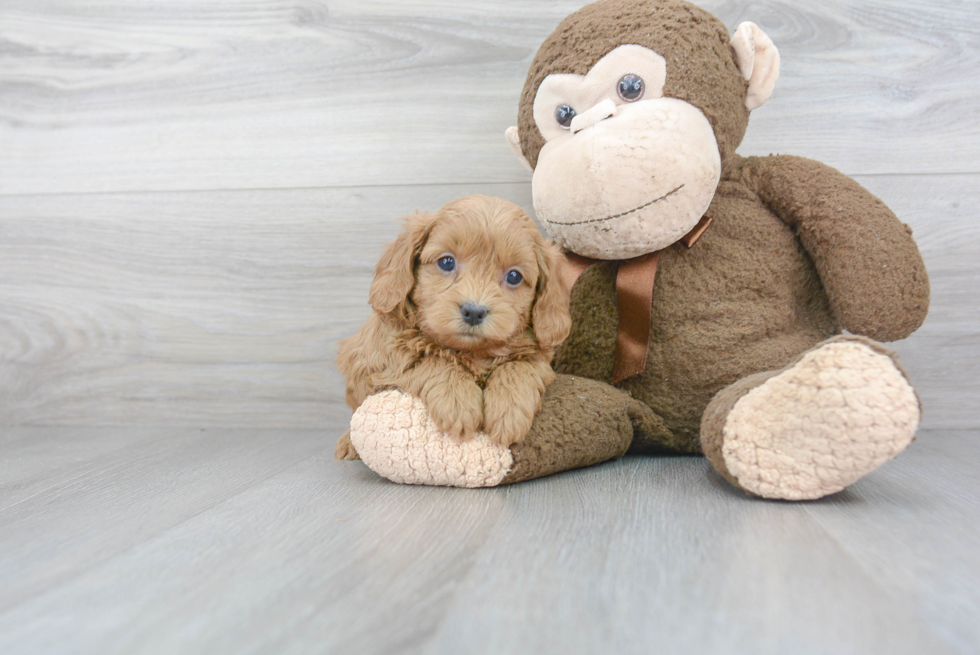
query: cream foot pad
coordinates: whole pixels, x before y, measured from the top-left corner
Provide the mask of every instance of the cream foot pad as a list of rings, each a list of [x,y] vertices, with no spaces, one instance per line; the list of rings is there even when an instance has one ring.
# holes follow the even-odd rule
[[[487,487],[499,485],[511,468],[514,459],[509,448],[495,445],[482,433],[470,440],[460,441],[439,430],[431,419],[421,400],[399,391],[391,390],[369,396],[355,412],[351,420],[350,439],[358,454],[367,466],[380,475],[397,483],[465,487]]]
[[[900,453],[913,439],[920,417],[919,403],[913,389],[891,358],[858,341],[840,341],[830,343],[806,354],[797,364],[765,381],[739,399],[724,423],[722,452],[727,469],[744,489],[764,497],[796,500],[817,498],[839,491]]]

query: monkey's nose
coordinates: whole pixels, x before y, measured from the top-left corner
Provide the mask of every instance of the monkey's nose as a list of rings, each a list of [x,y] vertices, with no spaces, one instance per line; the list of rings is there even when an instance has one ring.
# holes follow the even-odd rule
[[[618,110],[616,103],[612,99],[607,98],[590,109],[574,117],[569,126],[572,133],[574,134],[587,128],[601,121],[616,115]]]
[[[460,311],[463,318],[464,322],[471,326],[476,326],[482,323],[488,314],[488,308],[483,305],[478,305],[474,303],[468,302],[460,306]]]

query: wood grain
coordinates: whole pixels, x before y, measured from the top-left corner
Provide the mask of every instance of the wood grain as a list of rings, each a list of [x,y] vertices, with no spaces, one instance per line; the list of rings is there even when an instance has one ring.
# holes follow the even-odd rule
[[[515,121],[518,97],[535,50],[562,18],[584,3],[535,1],[522,3],[376,0],[138,3],[104,0],[79,5],[69,0],[7,0],[0,13],[0,194],[509,182],[528,180],[501,135]],[[732,30],[742,20],[754,20],[770,33],[783,53],[782,77],[771,102],[757,112],[742,150],[746,154],[791,153],[815,158],[853,174],[980,172],[975,154],[980,148],[980,38],[980,15],[972,4],[948,0],[926,3],[904,0],[740,3],[733,0],[704,1]]]
[[[338,340],[353,333],[368,315],[367,290],[380,251],[399,231],[398,218],[418,209],[434,209],[453,198],[475,192],[498,195],[530,208],[529,184],[184,193],[0,197],[0,424],[85,425],[133,423],[151,425],[321,427],[330,412],[343,411],[342,381],[333,364]],[[980,203],[980,175],[959,176],[863,176],[859,178],[915,229],[931,276],[933,299],[928,322],[911,339],[895,344],[925,401],[925,427],[975,427],[980,391],[974,381],[980,377],[980,269],[980,244],[972,209]]]
[[[0,578],[0,653],[145,653],[460,652],[675,653],[971,653],[980,639],[977,546],[980,541],[980,481],[974,471],[980,443],[977,432],[925,432],[906,454],[840,494],[810,504],[749,500],[714,474],[702,458],[629,458],[508,488],[468,490],[398,486],[381,480],[358,462],[334,462],[327,444],[315,449],[316,432],[223,429],[203,438],[163,436],[110,458],[97,474],[51,480],[44,497],[0,514]],[[236,471],[266,469],[274,447],[278,464],[296,462],[268,477],[227,480],[206,505],[190,496],[221,479]],[[31,429],[33,440],[62,439],[65,428]]]
[[[393,486],[356,462],[334,462],[332,444],[349,419],[333,361],[337,342],[362,324],[373,265],[405,214],[472,193],[498,195],[530,208],[530,180],[502,140],[537,45],[582,1],[318,0],[211,1],[5,0],[0,6],[0,653],[456,653],[460,652],[675,653],[975,653],[980,640],[980,481],[975,470],[980,453],[980,238],[974,209],[980,205],[980,15],[974,2],[701,0],[730,27],[753,19],[781,49],[783,68],[774,98],[754,114],[742,154],[791,153],[818,159],[855,176],[915,229],[934,291],[928,321],[897,348],[924,402],[924,429],[908,452],[839,495],[803,505],[745,499],[695,458],[629,458],[504,489],[458,490]]]
[[[761,653],[812,652],[949,652],[915,615],[909,596],[885,596],[876,582],[798,505],[749,501],[711,473],[705,461],[680,458],[653,460],[627,458],[607,466],[534,484],[507,505],[489,542],[464,584],[435,641],[434,652],[458,652],[477,642],[490,652]]]
[[[166,428],[151,430],[141,439],[139,428],[113,432],[103,429],[99,445],[67,466],[58,466],[52,454],[66,437],[79,437],[72,431],[43,434],[35,430],[25,447],[35,451],[43,449],[41,470],[11,492],[4,488],[0,497],[0,588],[4,589],[0,603],[0,613],[107,560],[232,497],[315,453],[326,449],[328,436],[319,430],[288,435],[289,443],[284,445],[281,433],[266,431],[207,430]],[[23,447],[4,452],[14,461],[26,459]],[[128,438],[126,445],[110,449],[103,445]]]
[[[851,493],[831,501],[807,506],[808,511],[837,543],[849,553],[856,563],[892,597],[911,599],[918,616],[929,625],[932,631],[961,653],[975,652],[980,641],[980,627],[975,620],[980,607],[980,569],[976,555],[980,542],[975,516],[979,507],[980,477],[977,473],[977,463],[980,459],[980,442],[975,431],[946,433],[928,432],[921,434],[906,456],[855,485]]]
[[[209,425],[322,426],[329,413],[344,407],[342,382],[333,364],[338,340],[353,333],[368,316],[367,291],[381,248],[400,231],[399,218],[419,209],[434,209],[464,193],[481,191],[530,205],[529,185],[476,185],[404,188],[20,197],[0,200],[0,425],[141,423],[198,426]]]
[[[930,310],[924,325],[908,339],[890,344],[899,354],[923,403],[923,428],[975,428],[980,422],[980,385],[976,384],[980,376],[980,233],[977,229],[974,208],[980,205],[980,180],[975,176],[951,175],[947,176],[924,176],[915,180],[893,176],[859,176],[858,180],[887,203],[903,221],[911,226],[927,267],[931,288]]]

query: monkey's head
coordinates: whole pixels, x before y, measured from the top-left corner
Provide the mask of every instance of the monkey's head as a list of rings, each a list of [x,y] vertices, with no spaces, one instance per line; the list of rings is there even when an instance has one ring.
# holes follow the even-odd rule
[[[742,23],[731,38],[718,18],[682,0],[600,0],[567,17],[541,46],[532,64],[522,94],[517,127],[506,130],[509,143],[533,172],[532,193],[537,216],[557,244],[579,255],[602,259],[626,259],[659,250],[679,240],[697,224],[713,199],[725,161],[734,155],[747,127],[749,112],[767,101],[778,77],[779,55],[771,40],[753,23]]]

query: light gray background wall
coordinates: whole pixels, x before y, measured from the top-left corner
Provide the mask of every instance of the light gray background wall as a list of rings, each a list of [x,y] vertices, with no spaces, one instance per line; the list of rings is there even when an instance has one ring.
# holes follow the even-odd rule
[[[398,217],[471,193],[497,194],[530,208],[529,176],[514,159],[501,134],[515,121],[517,102],[531,57],[542,40],[579,2],[506,2],[502,1],[164,2],[5,0],[0,8],[0,425],[165,425],[315,427],[346,419],[341,380],[333,364],[337,340],[352,333],[366,316],[369,275],[384,243],[395,237]],[[731,27],[751,18],[769,33],[783,53],[783,73],[771,102],[754,113],[742,154],[792,153],[818,159],[858,178],[914,228],[933,282],[933,306],[927,325],[898,347],[926,404],[926,427],[974,427],[980,402],[980,231],[976,224],[980,198],[979,7],[975,2],[714,2],[702,2]]]

